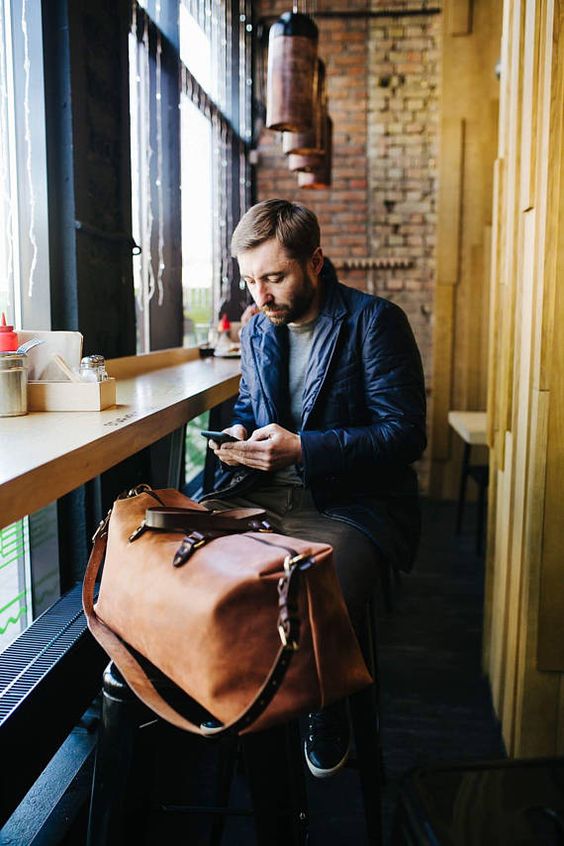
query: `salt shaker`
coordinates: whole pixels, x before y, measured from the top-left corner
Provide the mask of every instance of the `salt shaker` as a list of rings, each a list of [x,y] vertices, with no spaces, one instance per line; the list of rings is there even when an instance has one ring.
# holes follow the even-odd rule
[[[105,361],[104,356],[97,354],[83,357],[81,361],[79,373],[81,381],[92,382],[99,382],[108,379],[108,377],[105,366]]]

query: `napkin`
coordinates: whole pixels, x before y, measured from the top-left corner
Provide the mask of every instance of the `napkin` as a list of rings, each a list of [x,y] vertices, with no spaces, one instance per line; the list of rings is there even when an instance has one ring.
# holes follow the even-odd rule
[[[71,369],[79,368],[82,355],[83,335],[77,331],[20,330],[17,332],[19,345],[32,338],[40,338],[46,342],[33,348],[28,354],[28,380],[33,381],[64,381],[62,372],[52,359],[55,354],[59,354],[67,363]]]

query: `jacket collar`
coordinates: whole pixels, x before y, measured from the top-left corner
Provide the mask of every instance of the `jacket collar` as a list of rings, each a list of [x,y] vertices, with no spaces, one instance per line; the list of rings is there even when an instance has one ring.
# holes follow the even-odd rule
[[[343,299],[336,273],[331,263],[326,258],[320,276],[321,286],[321,301],[318,319],[319,326],[319,318],[328,318],[331,322],[342,319],[348,313],[348,309]],[[284,335],[288,332],[285,326],[277,327],[263,314],[259,314],[252,321],[249,328],[252,328],[251,343],[255,342],[263,332],[273,338],[279,335]]]
[[[326,261],[321,272],[321,281],[323,286],[320,310],[315,329],[309,363],[305,379],[303,399],[302,424],[302,429],[305,429],[314,409],[317,399],[324,384],[332,361],[334,356],[343,321],[348,312],[342,296],[341,289],[332,265]]]
[[[303,399],[302,429],[306,427],[324,382],[335,351],[343,320],[348,312],[334,269],[326,261],[321,272],[322,292],[320,310],[315,327],[310,358],[305,380]],[[286,326],[275,326],[264,314],[258,314],[250,324],[250,345],[254,359],[255,370],[268,406],[270,420],[284,426],[284,411],[289,405],[287,364],[288,360],[288,330]]]

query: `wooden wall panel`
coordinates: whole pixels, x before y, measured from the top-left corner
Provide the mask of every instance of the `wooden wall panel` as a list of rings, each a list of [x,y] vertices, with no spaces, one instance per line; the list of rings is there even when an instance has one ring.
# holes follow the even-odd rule
[[[455,285],[459,278],[461,238],[462,193],[464,158],[465,120],[447,118],[442,122],[441,135],[441,153],[440,174],[441,186],[438,219],[439,227],[444,243],[437,257],[437,274],[440,285]]]
[[[455,36],[469,35],[472,31],[473,0],[453,0],[448,5],[446,12],[447,16],[447,31],[450,36]]]
[[[538,31],[540,14],[539,3],[527,0],[524,16],[524,43],[529,44],[533,47],[525,52],[523,64],[523,104],[522,109],[524,117],[522,124],[521,155],[520,205],[523,212],[533,207],[535,191],[536,156],[535,149],[537,111],[534,106],[538,95],[539,69],[539,40]]]
[[[564,744],[564,522],[561,511],[564,500],[564,335],[555,328],[564,325],[564,298],[557,282],[563,278],[564,230],[562,124],[564,109],[562,39],[563,4],[557,0],[505,0],[502,43],[503,65],[500,110],[500,136],[494,188],[491,277],[491,304],[488,408],[491,478],[495,482],[490,495],[484,638],[484,664],[490,677],[495,706],[502,721],[503,734],[509,753],[520,755],[549,755],[563,752]]]
[[[536,143],[539,173],[538,178],[543,195],[547,197],[545,210],[547,249],[539,253],[538,261],[542,268],[541,273],[552,283],[544,286],[542,328],[542,345],[539,356],[538,388],[550,391],[553,373],[557,376],[560,385],[562,371],[554,367],[554,332],[556,325],[561,332],[561,326],[556,321],[556,291],[563,278],[563,202],[562,195],[564,179],[562,158],[563,130],[564,45],[564,3],[560,0],[546,0],[548,7],[544,23],[540,30],[541,54],[539,58],[540,75],[539,86],[539,125]],[[546,21],[553,15],[551,27]]]
[[[444,460],[449,457],[450,443],[448,425],[444,425],[447,419],[449,404],[451,376],[451,368],[438,366],[436,353],[434,357],[435,363],[433,378],[433,383],[435,395],[433,407],[434,411],[432,422],[432,439],[434,447],[434,453],[438,461]],[[437,285],[435,297],[435,318],[436,322],[434,335],[435,343],[439,342],[442,350],[450,362],[452,358],[452,334],[451,329],[454,319],[454,285]],[[430,482],[433,489],[433,475]]]
[[[509,498],[512,520],[510,535],[507,527],[510,565],[504,602],[507,608],[505,628],[503,634],[505,641],[504,692],[502,719],[505,733],[512,734],[513,727],[517,656],[519,646],[521,597],[523,573],[523,550],[524,544],[527,490],[529,417],[528,387],[530,382],[531,351],[534,315],[533,304],[533,274],[535,242],[535,211],[530,209],[523,218],[520,235],[521,255],[518,265],[519,269],[516,300],[519,306],[516,317],[516,342],[521,352],[515,371],[515,377],[512,394],[516,397],[515,414],[512,430],[515,434],[512,455],[512,483]]]
[[[522,51],[524,47],[522,36],[522,3],[518,0],[511,0],[508,21],[509,31],[505,36],[508,43],[507,64],[502,71],[502,93],[507,101],[506,124],[503,129],[505,137],[506,189],[501,221],[503,244],[500,270],[501,298],[502,302],[500,334],[506,349],[513,350],[515,345],[515,282],[518,235],[520,221],[515,212],[519,186],[519,143],[521,119],[520,101],[522,81]],[[514,360],[512,355],[504,354],[499,360],[498,387],[498,426],[503,431],[511,430],[513,369]]]
[[[497,505],[495,510],[496,542],[496,555],[493,579],[491,612],[494,623],[491,629],[489,648],[490,653],[489,670],[494,705],[499,712],[503,705],[505,670],[505,633],[508,608],[505,599],[508,590],[509,558],[509,535],[503,528],[511,523],[511,514],[509,506],[511,487],[511,471],[510,467],[504,471],[497,471]],[[511,434],[506,432],[505,439],[508,443],[504,449],[511,455]]]
[[[540,669],[564,671],[564,521],[563,516],[564,486],[564,391],[561,387],[564,370],[564,296],[561,288],[564,275],[564,201],[561,196],[564,185],[564,155],[562,139],[562,110],[558,116],[559,106],[564,103],[563,91],[564,65],[561,55],[556,57],[555,73],[560,76],[560,85],[552,106],[554,120],[551,125],[552,154],[549,158],[550,187],[547,220],[547,249],[544,255],[543,269],[547,278],[552,280],[555,293],[553,324],[559,329],[551,332],[552,368],[557,378],[552,378],[547,447],[548,458],[544,533],[543,566],[539,614],[538,662]]]
[[[555,707],[560,685],[558,675],[537,672],[536,647],[536,636],[538,624],[538,607],[542,553],[542,541],[544,502],[546,467],[545,445],[548,420],[549,396],[547,392],[533,390],[531,409],[528,496],[525,530],[522,596],[519,612],[519,627],[521,635],[515,669],[516,681],[514,695],[515,713],[512,722],[513,731],[510,738],[504,725],[508,749],[518,749],[521,755],[548,755],[554,753],[557,733],[557,718]]]
[[[499,284],[502,246],[500,221],[505,197],[504,182],[504,159],[498,158],[494,163],[492,228],[489,284],[490,300],[488,353],[492,360],[498,360],[500,341],[499,327],[501,323],[501,294]],[[488,373],[487,400],[488,442],[490,449],[494,449],[495,437],[499,420],[498,399],[497,368],[491,368]]]

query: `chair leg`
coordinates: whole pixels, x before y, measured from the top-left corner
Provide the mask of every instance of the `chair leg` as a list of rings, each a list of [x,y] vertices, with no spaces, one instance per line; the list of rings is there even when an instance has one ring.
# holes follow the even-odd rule
[[[244,737],[243,741],[258,844],[262,846],[301,846],[306,843],[307,831],[307,805],[305,777],[301,752],[301,742],[297,720],[288,724]]]
[[[477,555],[481,555],[483,551],[483,537],[485,520],[486,506],[486,488],[485,484],[480,484],[479,489],[478,511],[478,515],[476,531],[476,551]]]
[[[375,684],[349,698],[353,729],[364,808],[369,843],[378,846],[383,843],[382,820],[383,765],[380,740],[377,691]]]
[[[359,634],[359,641],[364,658],[374,680],[370,687],[349,697],[349,701],[358,768],[361,785],[368,839],[373,846],[379,846],[383,843],[382,814],[382,798],[385,775],[380,728],[380,694],[378,665],[376,603],[373,597],[367,606],[366,624]]]
[[[456,534],[460,534],[462,527],[462,523],[465,501],[467,481],[470,459],[471,445],[467,443],[464,443],[464,448],[462,465],[459,489],[459,493],[456,516]]]
[[[104,673],[102,715],[97,748],[87,834],[87,846],[108,846],[130,842],[125,830],[127,789],[131,771],[140,710],[139,703],[114,665],[110,663]]]
[[[219,752],[218,759],[217,796],[216,800],[218,805],[227,808],[229,801],[229,795],[237,760],[237,743],[232,741],[224,742]],[[210,846],[220,846],[225,828],[225,814],[218,814],[214,818],[212,823],[209,842]]]

